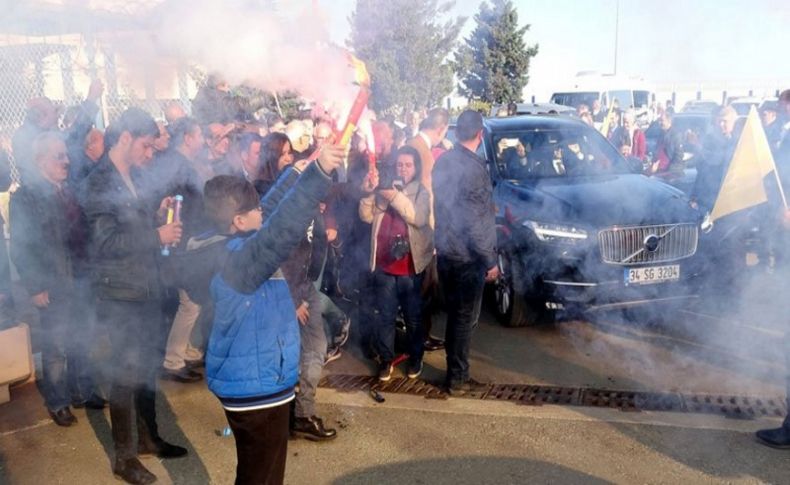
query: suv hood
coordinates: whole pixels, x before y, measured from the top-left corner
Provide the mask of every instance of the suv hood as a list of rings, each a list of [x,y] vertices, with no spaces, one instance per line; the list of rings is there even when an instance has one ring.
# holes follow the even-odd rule
[[[513,208],[527,219],[551,223],[573,223],[595,228],[601,228],[617,225],[626,226],[630,225],[663,224],[686,222],[700,222],[702,215],[690,206],[687,197],[679,190],[657,180],[635,174],[617,174],[610,175],[570,177],[517,181],[510,180],[501,182],[500,193],[505,199],[515,202],[513,198],[523,201]]]

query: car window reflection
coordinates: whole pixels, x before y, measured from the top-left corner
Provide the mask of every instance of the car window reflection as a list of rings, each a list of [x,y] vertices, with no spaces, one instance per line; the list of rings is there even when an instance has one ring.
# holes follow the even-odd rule
[[[495,136],[493,140],[498,168],[505,178],[518,179],[541,177],[556,177],[621,173],[628,172],[624,161],[604,138],[591,130],[577,129],[579,130],[536,130],[520,133],[506,133]]]

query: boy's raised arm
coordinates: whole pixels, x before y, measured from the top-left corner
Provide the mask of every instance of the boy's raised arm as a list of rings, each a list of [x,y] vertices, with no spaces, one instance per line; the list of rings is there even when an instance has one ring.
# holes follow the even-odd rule
[[[331,185],[330,173],[342,162],[342,149],[330,147],[317,162],[310,165],[277,205],[272,214],[266,214],[266,219],[262,227],[251,240],[247,242],[240,251],[232,253],[226,263],[221,276],[227,283],[243,293],[251,293],[274,274],[291,253],[304,236],[309,224],[318,214],[318,203],[325,198]],[[290,183],[289,177],[282,177],[270,192],[277,194],[277,185]]]

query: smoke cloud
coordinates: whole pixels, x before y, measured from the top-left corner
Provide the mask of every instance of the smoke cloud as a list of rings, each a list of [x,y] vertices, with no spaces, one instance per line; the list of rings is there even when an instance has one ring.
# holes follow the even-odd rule
[[[272,92],[290,91],[339,113],[352,102],[355,93],[353,70],[349,65],[343,50],[329,41],[326,16],[316,7],[305,2],[305,9],[283,13],[279,9],[264,3],[241,0],[222,2],[207,0],[166,0],[145,11],[129,13],[135,19],[133,32],[114,32],[99,34],[100,40],[119,56],[124,65],[131,66],[127,75],[133,77],[144,76],[159,83],[172,76],[176,68],[197,67],[209,73],[217,73],[232,85],[244,85]]]

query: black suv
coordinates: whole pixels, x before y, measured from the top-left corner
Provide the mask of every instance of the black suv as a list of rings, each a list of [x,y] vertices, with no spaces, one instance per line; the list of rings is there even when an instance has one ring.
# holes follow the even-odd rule
[[[485,157],[493,181],[497,220],[500,278],[495,285],[496,314],[505,325],[520,326],[541,322],[560,309],[621,308],[651,302],[675,302],[691,296],[691,283],[699,274],[699,265],[695,258],[701,233],[710,226],[706,216],[690,206],[688,199],[680,190],[640,174],[641,163],[629,163],[600,133],[578,120],[555,116],[521,116],[486,120],[484,138],[478,153]]]

